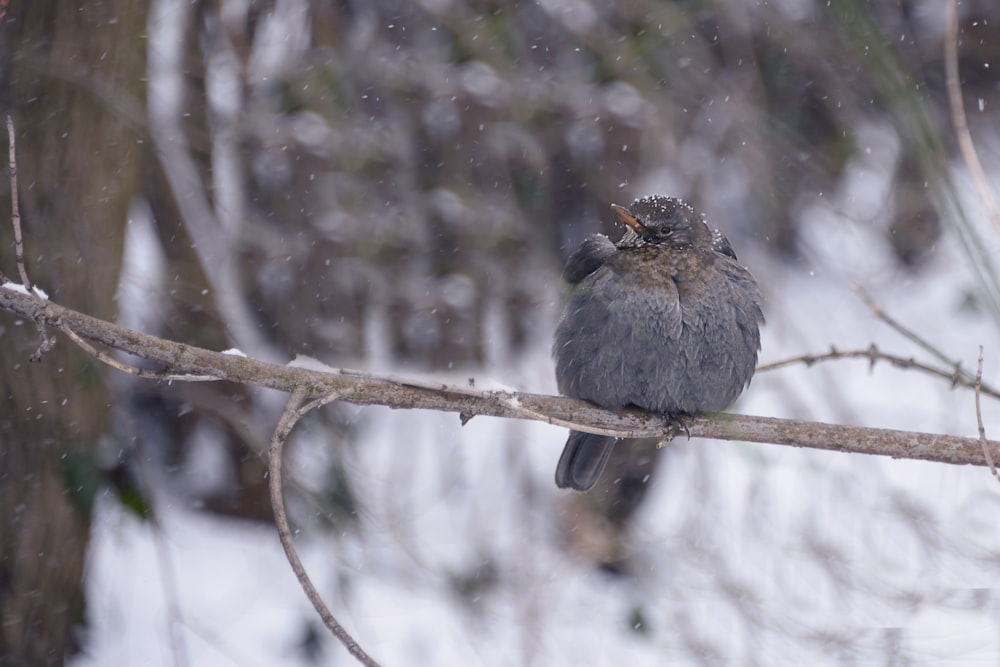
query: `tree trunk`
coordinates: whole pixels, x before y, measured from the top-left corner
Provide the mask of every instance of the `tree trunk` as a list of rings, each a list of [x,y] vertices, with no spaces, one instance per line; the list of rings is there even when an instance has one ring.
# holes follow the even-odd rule
[[[121,1],[63,3],[51,2],[14,2],[0,33],[2,110],[12,116],[16,125],[20,198],[28,275],[54,299],[112,319],[128,205],[136,185],[145,144],[137,140],[136,120],[144,109],[146,4]],[[34,366],[27,359],[38,346],[39,334],[31,322],[0,317],[0,575],[0,665],[60,665],[75,649],[73,628],[84,620],[83,575],[92,502],[99,483],[93,454],[98,440],[109,435],[110,395],[98,364],[63,339]],[[6,179],[1,178],[0,270],[12,280],[16,278]]]

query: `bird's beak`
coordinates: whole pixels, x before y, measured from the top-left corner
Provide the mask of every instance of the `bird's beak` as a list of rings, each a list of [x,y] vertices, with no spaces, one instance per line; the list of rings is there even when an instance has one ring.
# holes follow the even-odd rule
[[[637,234],[643,234],[647,232],[645,226],[634,217],[625,207],[615,204],[614,203],[611,207],[617,214],[622,223],[633,229]]]

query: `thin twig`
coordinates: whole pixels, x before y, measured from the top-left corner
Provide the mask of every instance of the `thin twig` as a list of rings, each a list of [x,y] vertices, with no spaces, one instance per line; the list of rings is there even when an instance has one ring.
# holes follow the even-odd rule
[[[307,390],[301,387],[293,391],[283,412],[273,435],[270,448],[268,465],[270,497],[278,534],[290,565],[306,595],[327,627],[357,660],[363,665],[377,667],[378,663],[366,653],[336,619],[329,610],[307,573],[297,552],[285,509],[282,484],[282,455],[284,442],[297,421],[310,410],[338,399],[337,393],[313,400],[304,406],[299,407],[308,394]]]
[[[510,409],[514,417],[541,421],[553,425],[576,430],[580,427],[580,424],[568,419],[563,419],[534,410],[523,406],[515,394],[503,400],[503,404]],[[664,433],[658,436],[661,440],[660,446],[665,445],[683,431],[686,427],[682,422],[676,421],[668,424]],[[588,426],[584,429],[590,433],[618,438],[628,437],[623,435],[620,428],[605,428]],[[472,416],[463,416],[463,426]]]
[[[955,368],[948,370],[933,367],[910,358],[906,358],[882,352],[877,348],[875,344],[871,344],[867,349],[861,350],[840,351],[832,347],[830,352],[817,355],[804,355],[759,366],[757,372],[766,372],[798,364],[810,366],[816,363],[835,360],[863,358],[868,360],[871,368],[880,360],[898,368],[919,370],[933,376],[947,380],[951,383],[952,387],[959,386],[970,389],[975,387],[974,379],[968,379]],[[982,393],[996,399],[1000,400],[1000,391],[984,384],[981,388]]]
[[[952,121],[963,157],[987,213],[996,227],[1000,230],[1000,210],[980,160],[969,130],[962,94],[958,62],[958,0],[953,0],[949,5],[944,50],[946,82]]]
[[[511,396],[503,399],[503,404],[520,417],[544,422],[552,425],[570,428],[575,428],[576,424],[572,421],[548,415],[538,411],[527,408],[521,404],[516,396]],[[620,431],[613,428],[600,428],[596,429],[591,429],[590,432],[600,435],[616,437],[621,437]],[[463,418],[463,426],[471,417],[467,418]]]
[[[27,272],[24,257],[24,248],[19,205],[17,179],[16,144],[14,127],[11,115],[6,115],[6,123],[9,145],[9,169],[11,200],[11,219],[15,242],[15,261],[22,284],[25,290],[38,296],[40,292],[33,287]],[[53,348],[56,344],[55,339],[49,336],[44,326],[36,320],[36,324],[40,339],[39,346],[29,358],[30,362],[35,363],[41,360],[42,356]]]
[[[40,362],[41,358],[56,346],[56,338],[49,336],[45,326],[41,324],[36,324],[40,339],[39,345],[35,352],[29,356],[29,362],[34,363]]]
[[[167,633],[171,647],[174,667],[185,667],[190,664],[190,657],[181,627],[183,620],[180,603],[177,591],[179,590],[174,563],[161,521],[158,516],[153,516],[152,525],[154,541],[156,546],[155,550],[164,598],[166,602],[166,617]]]
[[[991,472],[996,479],[1000,482],[1000,477],[995,466],[986,435],[982,414],[980,397],[981,382],[983,369],[984,351],[984,347],[980,344],[975,386],[975,402],[979,436],[983,452]]]
[[[945,364],[955,369],[954,374],[965,379],[967,383],[965,386],[971,387],[973,383],[973,377],[961,369],[961,362],[951,359],[944,353],[928,341],[893,318],[870,296],[863,286],[855,284],[852,288],[872,311],[873,315],[884,322],[903,336]]]
[[[9,144],[9,166],[11,197],[12,221],[15,244],[15,258],[18,270],[22,283],[27,290],[32,291],[32,285],[26,270],[24,258],[24,250],[18,199],[17,178],[16,149],[14,126],[11,116],[7,115],[6,122]]]
[[[181,374],[163,371],[144,369],[126,364],[98,350],[81,338],[70,328],[58,322],[56,328],[66,334],[75,344],[98,360],[120,371],[140,377],[170,382],[175,381],[191,382],[210,381],[216,381],[221,378],[210,375]]]

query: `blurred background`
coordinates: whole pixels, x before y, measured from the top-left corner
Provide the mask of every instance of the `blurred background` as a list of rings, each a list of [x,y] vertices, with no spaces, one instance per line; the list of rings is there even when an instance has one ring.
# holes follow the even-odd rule
[[[979,344],[986,346],[986,382],[1000,371],[998,238],[959,154],[948,108],[944,64],[948,3],[936,0],[623,1],[559,0],[513,3],[468,0],[13,2],[0,29],[0,101],[17,125],[21,205],[30,275],[59,304],[172,340],[282,363],[304,354],[328,364],[554,394],[550,341],[562,300],[561,262],[589,232],[621,233],[608,206],[654,192],[685,197],[721,229],[761,283],[767,317],[761,362],[867,346],[974,373]],[[308,416],[289,439],[287,497],[307,567],[338,618],[370,654],[390,665],[997,664],[1000,659],[1000,493],[987,470],[759,445],[679,440],[658,452],[648,441],[621,446],[607,481],[587,496],[557,491],[551,478],[566,430],[534,423],[477,418],[463,427],[456,415],[334,405]],[[32,324],[0,314],[0,665],[347,665],[299,589],[277,542],[266,492],[264,452],[286,396],[222,383],[156,384],[104,368],[63,340],[36,365],[26,362],[39,340]],[[735,412],[964,435],[976,433],[973,394],[924,375],[857,360],[758,373]],[[999,4],[972,0],[959,5],[958,71],[971,132],[989,176],[998,172]],[[940,360],[874,317],[852,288],[857,285],[942,353]],[[0,223],[0,270],[15,276],[11,226]],[[985,400],[987,433],[996,438],[999,407]]]

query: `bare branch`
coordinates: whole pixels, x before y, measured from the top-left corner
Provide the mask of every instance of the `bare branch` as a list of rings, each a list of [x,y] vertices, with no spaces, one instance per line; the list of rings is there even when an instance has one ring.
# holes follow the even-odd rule
[[[11,116],[7,115],[6,122],[9,144],[9,166],[11,197],[11,206],[12,210],[11,217],[13,228],[15,244],[15,257],[18,271],[23,285],[28,291],[32,291],[32,285],[25,268],[24,249],[19,210],[17,182],[16,145],[14,127]]]
[[[970,389],[975,389],[975,380],[967,378],[961,373],[957,363],[951,370],[936,368],[909,358],[905,358],[880,351],[874,343],[866,349],[860,350],[841,351],[832,346],[830,352],[816,355],[803,355],[759,366],[757,372],[767,372],[798,364],[809,366],[822,362],[846,359],[867,359],[872,369],[879,360],[899,368],[918,370],[933,376],[949,381],[953,387],[959,386]],[[1000,400],[1000,390],[982,384],[981,393]]]
[[[525,393],[485,391],[433,382],[378,375],[350,369],[331,369],[326,372],[267,363],[232,354],[224,354],[132,331],[69,309],[20,290],[0,287],[0,308],[49,326],[71,331],[84,340],[116,349],[161,364],[164,372],[176,375],[208,376],[224,380],[267,387],[291,393],[299,390],[305,398],[321,399],[335,393],[340,400],[360,405],[382,405],[394,408],[427,409],[493,417],[532,419],[588,432],[612,434],[618,437],[670,437],[675,430],[671,421],[639,410],[608,411],[577,399]],[[836,451],[873,454],[956,464],[986,465],[979,439],[881,429],[865,428],[792,420],[713,413],[694,417],[686,423],[691,436],[696,437],[789,445]]]
[[[304,406],[300,405],[307,396],[305,389],[296,389],[292,393],[280,418],[271,441],[268,464],[270,497],[279,538],[291,567],[307,596],[326,626],[361,664],[373,667],[379,666],[358,644],[336,619],[329,610],[307,573],[297,552],[285,509],[282,482],[282,455],[284,442],[299,419],[311,410],[338,399],[336,392],[315,400]]]
[[[961,363],[951,359],[928,341],[893,318],[876,302],[861,285],[853,285],[854,290],[872,311],[873,315],[884,322],[906,338],[942,362],[954,368],[955,377],[961,376],[967,382],[962,385],[971,387],[973,383],[972,375],[961,370]]]
[[[953,0],[949,4],[944,49],[946,84],[952,121],[962,154],[987,213],[996,227],[1000,230],[1000,209],[981,163],[969,130],[959,78],[958,53],[958,0]]]
[[[176,575],[176,569],[165,532],[159,517],[154,516],[152,521],[153,535],[155,546],[154,552],[157,559],[161,586],[166,604],[166,617],[167,634],[173,660],[174,667],[187,667],[191,663],[184,634],[180,627],[183,621],[178,593],[179,588]]]
[[[216,381],[221,378],[205,375],[178,374],[139,368],[120,361],[97,349],[81,338],[70,328],[61,323],[56,323],[56,327],[82,349],[98,360],[115,369],[139,377],[170,382],[175,381],[193,382],[202,381]]]
[[[980,394],[984,355],[984,348],[980,344],[975,386],[975,402],[979,436],[980,441],[984,455],[991,472],[996,479],[1000,482],[1000,477],[994,464],[989,444],[986,438],[985,428],[982,417]]]

